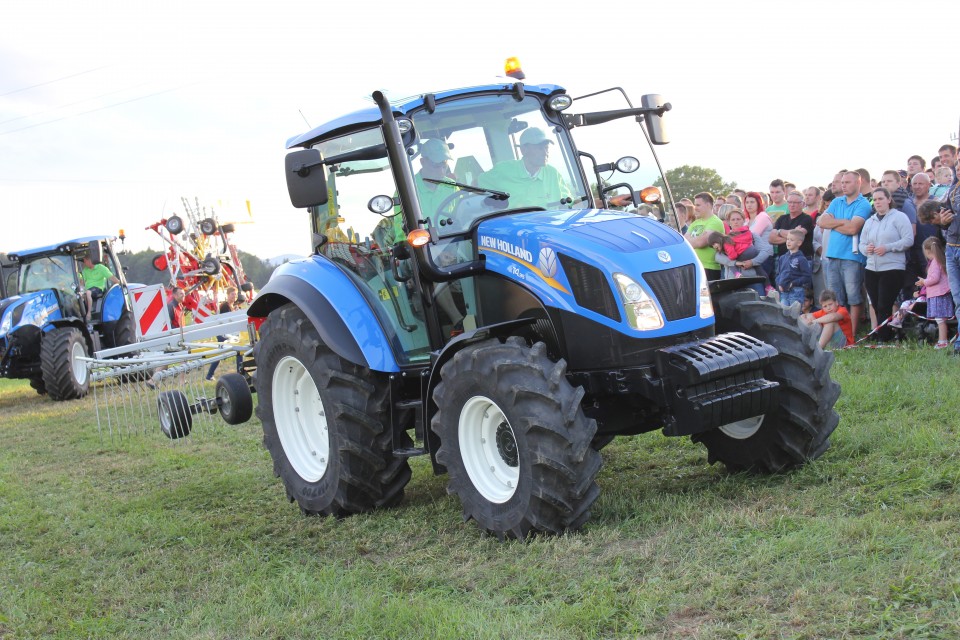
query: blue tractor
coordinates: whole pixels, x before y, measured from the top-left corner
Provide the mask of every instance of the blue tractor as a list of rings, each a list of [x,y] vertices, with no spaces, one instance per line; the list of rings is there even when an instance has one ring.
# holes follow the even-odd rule
[[[3,298],[0,302],[0,377],[27,379],[39,394],[48,394],[53,400],[69,400],[85,396],[90,388],[86,364],[80,359],[102,349],[130,344],[136,341],[136,327],[123,270],[113,247],[114,237],[96,236],[75,239],[43,247],[11,253],[7,256]],[[86,255],[94,264],[105,263],[119,282],[105,289],[102,296],[91,296],[90,322],[86,322],[87,298],[81,274],[82,262]]]
[[[600,93],[622,104],[605,110],[574,110],[599,94],[573,99],[561,86],[505,82],[390,101],[380,91],[372,94],[376,106],[350,113],[289,140],[285,168],[292,204],[309,211],[314,249],[311,257],[280,266],[248,311],[259,334],[254,350],[260,418],[275,472],[304,513],[343,516],[398,504],[410,478],[409,457],[428,454],[435,472],[449,474],[448,490],[461,501],[464,516],[500,539],[577,530],[587,521],[598,494],[599,449],[615,437],[659,430],[670,436],[688,436],[706,447],[708,459],[735,471],[781,472],[821,456],[839,419],[833,408],[841,389],[830,377],[832,354],[820,350],[814,330],[797,322],[798,313],[752,291],[750,279],[709,282],[689,243],[678,233],[671,198],[652,146],[666,142],[663,118],[671,106],[648,94],[636,108],[621,89]],[[622,194],[637,211],[614,210],[613,193]],[[633,154],[613,154],[614,143],[629,144]],[[592,140],[589,132],[622,127]]]

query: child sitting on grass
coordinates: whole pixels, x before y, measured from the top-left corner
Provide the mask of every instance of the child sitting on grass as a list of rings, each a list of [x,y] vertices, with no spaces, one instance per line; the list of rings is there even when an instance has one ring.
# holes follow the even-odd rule
[[[788,308],[796,302],[802,307],[807,289],[813,287],[812,271],[809,261],[799,250],[806,235],[806,229],[798,227],[788,231],[786,241],[787,252],[779,257],[778,262],[776,281],[781,305]]]
[[[818,342],[823,349],[837,349],[854,344],[854,336],[849,312],[845,307],[839,306],[835,292],[828,289],[822,292],[819,299],[821,310],[801,315],[799,320],[811,325],[816,324],[821,325],[821,334]]]

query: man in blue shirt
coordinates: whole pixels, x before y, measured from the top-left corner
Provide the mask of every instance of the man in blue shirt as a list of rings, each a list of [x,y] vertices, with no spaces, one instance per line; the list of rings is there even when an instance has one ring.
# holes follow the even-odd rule
[[[858,235],[871,211],[871,203],[861,195],[861,177],[855,170],[843,173],[840,184],[843,197],[834,198],[826,212],[817,217],[817,226],[831,231],[826,254],[829,259],[827,266],[827,286],[836,292],[840,305],[846,307],[850,310],[853,332],[855,337],[863,310],[863,276],[866,260],[858,251]]]

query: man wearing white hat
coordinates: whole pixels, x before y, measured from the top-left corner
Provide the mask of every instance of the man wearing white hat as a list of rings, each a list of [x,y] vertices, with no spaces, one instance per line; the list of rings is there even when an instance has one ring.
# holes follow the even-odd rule
[[[549,146],[554,143],[541,128],[531,127],[523,131],[519,139],[521,159],[502,162],[480,176],[479,186],[505,192],[511,195],[507,204],[511,208],[534,206],[554,208],[567,203],[562,201],[570,198],[571,194],[559,171],[547,163],[549,155]]]

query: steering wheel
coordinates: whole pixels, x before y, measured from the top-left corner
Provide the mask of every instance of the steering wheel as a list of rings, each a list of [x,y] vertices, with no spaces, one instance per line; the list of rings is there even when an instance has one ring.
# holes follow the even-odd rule
[[[489,194],[485,193],[477,193],[464,190],[457,190],[447,197],[438,205],[436,213],[440,221],[439,226],[452,225],[459,225],[457,219],[459,215],[461,206],[466,202],[479,198],[487,198]]]

